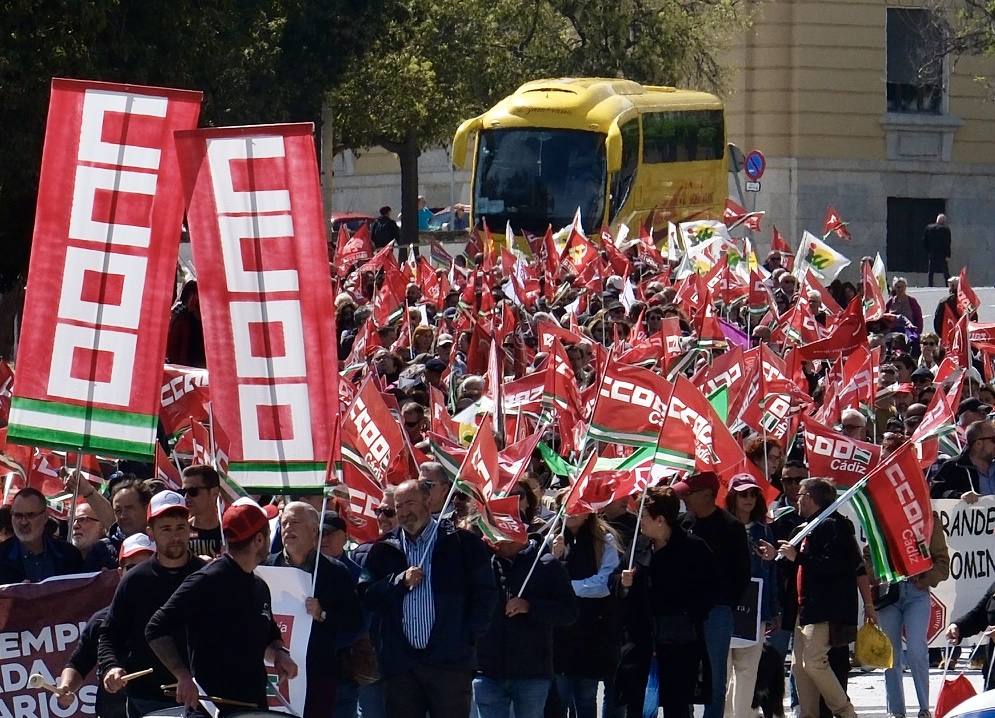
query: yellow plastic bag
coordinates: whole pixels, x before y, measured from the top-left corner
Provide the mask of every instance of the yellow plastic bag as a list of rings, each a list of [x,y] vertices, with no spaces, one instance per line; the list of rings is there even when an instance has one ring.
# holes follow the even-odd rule
[[[867,622],[857,631],[855,655],[858,661],[865,667],[886,669],[893,668],[893,649],[890,639],[875,623]]]

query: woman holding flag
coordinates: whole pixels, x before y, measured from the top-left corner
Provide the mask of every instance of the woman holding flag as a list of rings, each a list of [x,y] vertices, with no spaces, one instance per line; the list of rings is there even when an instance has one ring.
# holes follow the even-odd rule
[[[692,704],[706,704],[711,698],[711,677],[702,624],[719,594],[718,566],[711,550],[705,541],[686,532],[678,520],[680,500],[670,487],[652,487],[647,490],[639,532],[651,542],[651,551],[637,556],[636,567],[621,573],[621,591],[623,598],[625,641],[615,683],[617,699],[626,705],[629,718],[656,717],[658,706],[663,708],[664,718],[689,718]]]

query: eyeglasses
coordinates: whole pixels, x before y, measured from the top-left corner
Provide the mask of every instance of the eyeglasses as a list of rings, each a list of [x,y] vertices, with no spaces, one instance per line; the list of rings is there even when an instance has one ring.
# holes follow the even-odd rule
[[[937,342],[931,341],[922,341],[921,344],[923,346],[937,346]]]
[[[99,519],[93,517],[87,516],[76,516],[73,520],[73,524],[80,522],[99,522]]]
[[[179,490],[179,493],[184,496],[188,496],[192,498],[198,497],[201,491],[210,491],[209,487],[199,486],[193,487],[184,487]]]
[[[392,518],[396,516],[396,512],[395,509],[388,508],[382,507],[378,507],[374,512],[379,516],[383,516],[387,518]]]
[[[12,519],[16,521],[26,521],[35,519],[45,514],[47,509],[43,509],[35,512],[11,512]]]

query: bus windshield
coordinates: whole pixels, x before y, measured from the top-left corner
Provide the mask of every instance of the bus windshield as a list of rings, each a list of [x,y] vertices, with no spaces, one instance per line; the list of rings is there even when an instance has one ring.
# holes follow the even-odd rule
[[[496,230],[510,221],[513,231],[542,234],[550,223],[554,230],[569,224],[579,206],[585,231],[594,231],[603,224],[606,180],[605,134],[578,130],[512,128],[487,130],[480,133],[474,188],[474,217],[486,219],[489,227]]]

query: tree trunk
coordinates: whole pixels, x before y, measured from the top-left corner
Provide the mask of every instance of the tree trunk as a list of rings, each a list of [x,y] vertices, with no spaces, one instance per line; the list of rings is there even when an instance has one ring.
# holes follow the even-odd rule
[[[401,244],[415,244],[418,240],[418,199],[419,190],[418,167],[418,160],[420,153],[416,139],[413,135],[409,135],[396,151],[398,156],[401,174],[401,207],[402,221],[400,229]]]

